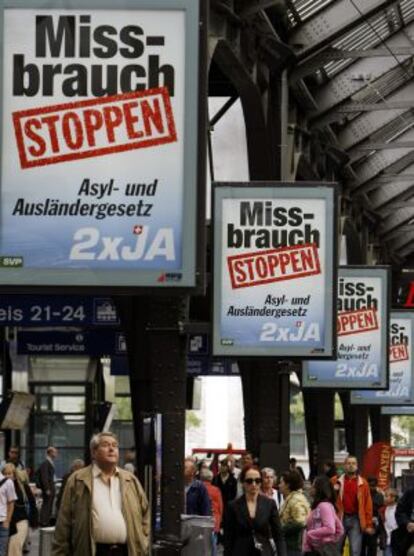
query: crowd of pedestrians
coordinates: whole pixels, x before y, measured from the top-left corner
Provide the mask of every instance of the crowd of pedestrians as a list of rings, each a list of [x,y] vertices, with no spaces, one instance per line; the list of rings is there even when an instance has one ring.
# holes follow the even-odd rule
[[[250,453],[246,453],[237,461],[232,454],[212,463],[189,457],[184,460],[185,514],[212,517],[212,555],[237,556],[342,556],[345,545],[349,556],[375,556],[381,552],[386,556],[414,556],[414,489],[406,491],[399,501],[396,489],[379,490],[375,477],[363,478],[358,471],[358,460],[351,455],[347,457],[339,474],[333,462],[325,462],[322,473],[305,486],[304,473],[292,457],[288,470],[278,474],[273,468],[260,466]],[[119,445],[115,435],[105,432],[93,436],[90,446],[92,464],[85,466],[84,460],[75,460],[65,477],[55,502],[55,462],[59,452],[53,447],[48,447],[44,460],[31,478],[31,482],[18,448],[11,446],[7,458],[0,465],[0,556],[22,556],[26,551],[30,528],[49,525],[57,519],[51,556],[145,556],[149,553],[151,520],[149,505],[142,486],[136,477],[135,454],[132,449],[127,452],[123,469],[119,464]],[[42,504],[39,513],[33,490],[41,494]]]
[[[312,484],[305,487],[304,472],[291,457],[289,469],[278,476],[274,469],[267,467],[261,469],[250,453],[245,455],[236,463],[233,456],[224,457],[219,463],[215,475],[206,461],[196,462],[195,458],[186,458],[186,469],[192,470],[186,481],[186,496],[187,512],[199,515],[212,515],[214,519],[214,538],[212,556],[217,554],[217,546],[222,545],[224,556],[318,556],[340,556],[346,550],[349,556],[375,556],[382,553],[386,556],[414,556],[414,490],[407,491],[398,502],[397,490],[390,488],[380,491],[375,477],[363,478],[358,471],[358,461],[352,454],[346,458],[342,467],[343,471],[339,474],[334,463],[328,461],[323,464],[323,473],[315,478]]]

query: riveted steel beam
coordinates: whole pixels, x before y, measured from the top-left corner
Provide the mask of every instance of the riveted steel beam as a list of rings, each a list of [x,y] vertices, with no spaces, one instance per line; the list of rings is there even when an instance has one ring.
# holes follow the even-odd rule
[[[315,101],[318,106],[318,114],[321,114],[336,107],[349,98],[359,93],[368,92],[370,97],[375,91],[375,82],[395,68],[400,68],[404,61],[408,60],[412,57],[406,54],[405,56],[382,58],[367,58],[361,59],[351,65],[336,75],[325,85],[319,88],[314,95]],[[404,30],[395,34],[385,41],[388,47],[392,50],[394,46],[400,45],[412,46],[408,36],[414,32],[414,22],[407,26]],[[352,98],[359,103],[364,104],[363,98]]]
[[[414,174],[396,174],[385,172],[385,173],[381,175],[376,177],[375,179],[379,184],[386,183],[390,183],[394,181],[410,182],[414,182]]]
[[[361,14],[350,4],[349,0],[339,0],[327,6],[324,10],[308,20],[297,29],[292,32],[289,40],[290,44],[294,45],[298,48],[300,56],[305,57],[331,43],[361,23]],[[398,4],[397,0],[356,0],[357,5],[368,19],[376,15],[388,7]]]
[[[295,83],[299,80],[304,78],[312,74],[330,62],[341,60],[357,60],[363,58],[386,58],[396,56],[414,56],[414,46],[410,45],[404,45],[402,46],[395,46],[391,49],[383,48],[382,47],[365,49],[341,49],[332,47],[328,47],[321,52],[311,57],[304,60],[297,66],[293,70],[290,75],[290,82]]]
[[[408,149],[414,148],[414,141],[393,141],[395,142],[371,143],[366,143],[362,145],[354,147],[353,150],[358,151],[372,151],[376,150],[397,149],[405,149],[410,148]]]
[[[378,103],[384,107],[384,111],[368,111],[352,119],[337,135],[338,142],[344,149],[348,149],[372,135],[393,121],[399,121],[403,124],[414,117],[413,112],[409,110],[398,109],[388,109],[391,102],[402,101],[406,101],[414,98],[414,82],[410,82],[396,92],[385,98]]]
[[[381,99],[376,103],[367,103],[349,102],[337,107],[333,112],[340,114],[369,111],[381,111],[401,109],[409,109],[414,107],[414,100],[389,101],[385,101]]]
[[[378,151],[363,162],[353,167],[358,179],[350,184],[351,190],[369,191],[379,186],[374,179],[380,173],[388,168],[394,167],[402,170],[414,162],[414,152],[410,147],[403,148],[391,149]],[[401,136],[401,140],[414,141],[414,131],[412,129]]]

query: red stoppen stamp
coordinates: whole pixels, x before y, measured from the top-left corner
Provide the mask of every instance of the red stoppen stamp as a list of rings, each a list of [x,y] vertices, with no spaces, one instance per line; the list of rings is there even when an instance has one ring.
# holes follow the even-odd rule
[[[391,345],[389,354],[390,356],[390,363],[393,363],[402,361],[406,361],[409,359],[407,345],[405,344],[397,344],[395,345]]]
[[[240,255],[228,256],[227,261],[231,283],[233,289],[248,287],[320,274],[321,269],[318,251],[316,244],[306,244],[308,245],[291,246],[268,250],[264,250]]]
[[[379,327],[376,309],[368,308],[368,309],[346,312],[338,314],[337,321],[337,335],[341,336],[377,330]]]
[[[75,160],[106,155],[130,150],[157,146],[177,141],[177,134],[168,90],[165,86],[144,91],[123,94],[19,111],[13,112],[13,120],[21,167],[24,169]]]

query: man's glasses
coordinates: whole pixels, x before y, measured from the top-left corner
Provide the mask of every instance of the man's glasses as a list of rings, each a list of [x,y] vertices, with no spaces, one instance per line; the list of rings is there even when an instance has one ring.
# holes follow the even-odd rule
[[[260,478],[248,478],[244,480],[245,483],[249,485],[252,485],[253,483],[257,484],[261,484],[262,483],[262,479]]]

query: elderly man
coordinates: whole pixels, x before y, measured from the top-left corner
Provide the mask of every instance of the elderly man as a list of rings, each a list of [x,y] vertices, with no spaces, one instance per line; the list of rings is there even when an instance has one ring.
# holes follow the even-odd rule
[[[52,550],[52,556],[144,556],[148,554],[150,525],[150,514],[148,502],[139,481],[129,472],[119,468],[119,449],[117,437],[108,431],[93,436],[90,445],[93,464],[74,473],[68,479],[63,496],[59,513]]]

